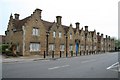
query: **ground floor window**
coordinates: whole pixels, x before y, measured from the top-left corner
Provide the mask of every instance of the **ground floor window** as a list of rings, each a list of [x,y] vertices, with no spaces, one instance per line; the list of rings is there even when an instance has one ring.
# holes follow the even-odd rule
[[[94,50],[96,50],[96,46],[94,46]]]
[[[54,44],[49,44],[49,50],[52,51],[55,49],[55,48]]]
[[[65,49],[64,44],[61,44],[60,46],[60,50],[63,51],[64,51],[64,47]]]
[[[86,50],[88,50],[88,46],[86,46]]]
[[[73,50],[73,46],[74,45],[70,44],[69,49],[71,52]]]
[[[16,52],[20,52],[19,45],[18,43],[16,50],[18,51]]]
[[[92,46],[90,46],[90,50],[92,50]]]
[[[40,51],[40,43],[37,43],[33,42],[35,43],[30,43],[30,51]]]
[[[103,50],[103,47],[100,49]]]
[[[81,50],[84,50],[84,46],[82,44],[81,46]]]

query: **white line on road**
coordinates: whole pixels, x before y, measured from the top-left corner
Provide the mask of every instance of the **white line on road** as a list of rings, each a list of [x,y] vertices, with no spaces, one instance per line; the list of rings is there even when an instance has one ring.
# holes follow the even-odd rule
[[[96,59],[93,59],[89,60],[83,61],[80,63],[86,63],[96,61]]]
[[[50,70],[61,68],[71,66],[69,65],[64,65],[62,66],[58,66],[50,68],[47,69]]]
[[[116,52],[112,53],[109,54],[119,54]]]
[[[119,64],[119,62],[117,62],[107,68],[108,69],[112,68],[117,64]]]

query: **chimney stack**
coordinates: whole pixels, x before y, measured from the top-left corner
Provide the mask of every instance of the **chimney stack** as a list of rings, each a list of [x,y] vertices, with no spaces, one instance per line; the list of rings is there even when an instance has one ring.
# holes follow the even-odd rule
[[[106,36],[106,40],[108,38],[107,34]]]
[[[85,26],[85,31],[88,31],[88,26]]]
[[[61,20],[62,16],[56,16],[56,20],[58,25],[61,25]]]
[[[15,19],[18,20],[19,20],[19,14],[15,13],[14,16],[15,14]]]
[[[39,16],[41,20],[41,16],[42,10],[37,8],[38,9],[35,9],[34,13],[37,13]]]
[[[100,33],[98,31],[97,33],[98,37]]]
[[[109,35],[109,39],[110,41],[110,37]]]
[[[77,22],[75,23],[76,25],[76,29],[79,29],[79,24],[81,23]]]
[[[70,24],[70,27],[72,27],[72,24]]]
[[[103,34],[101,34],[101,37],[103,37]]]

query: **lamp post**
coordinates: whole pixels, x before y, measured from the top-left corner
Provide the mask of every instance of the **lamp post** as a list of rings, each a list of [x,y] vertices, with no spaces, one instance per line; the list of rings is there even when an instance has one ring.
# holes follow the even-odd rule
[[[46,32],[46,38],[47,38],[46,42],[47,40],[46,45],[46,54],[48,57],[48,40],[49,32]]]
[[[68,57],[67,48],[67,41],[68,37],[66,33],[65,35],[66,39],[66,57]]]
[[[88,26],[85,26],[85,53],[86,51],[86,41],[88,30]],[[88,53],[87,52],[87,54],[88,54]]]
[[[93,53],[93,45],[94,47],[93,38],[93,34],[92,37],[92,55]]]
[[[87,35],[87,31],[85,31],[85,53],[86,51],[86,41]]]

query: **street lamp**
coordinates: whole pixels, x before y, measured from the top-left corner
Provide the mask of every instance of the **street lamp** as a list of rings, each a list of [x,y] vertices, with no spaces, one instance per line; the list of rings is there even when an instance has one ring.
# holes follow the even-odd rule
[[[86,51],[86,42],[88,30],[88,26],[85,26],[85,53]]]
[[[65,35],[66,39],[66,58],[68,56],[67,49],[67,41],[68,37],[66,33]]]
[[[46,34],[47,41],[46,39],[47,42],[46,43],[46,54],[48,57],[48,37],[50,33],[47,31]]]
[[[94,38],[92,33],[92,55],[93,53],[93,45],[94,47],[93,38]]]

